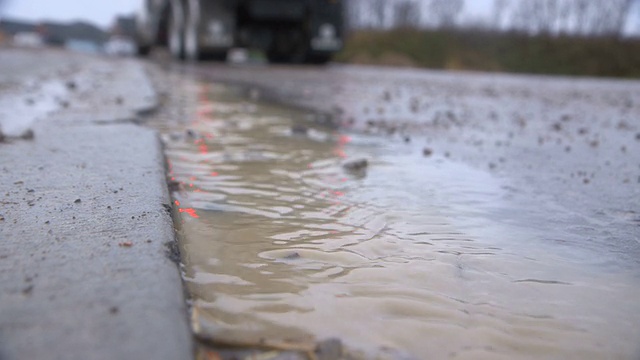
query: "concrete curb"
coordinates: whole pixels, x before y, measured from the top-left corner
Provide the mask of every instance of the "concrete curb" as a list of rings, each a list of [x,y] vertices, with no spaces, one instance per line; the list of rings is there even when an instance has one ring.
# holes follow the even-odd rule
[[[40,119],[32,126],[36,136],[33,140],[12,139],[0,145],[0,209],[0,359],[187,359],[193,357],[193,347],[179,270],[167,255],[167,247],[175,238],[165,178],[163,155],[157,133],[121,119],[135,119],[135,113],[152,109],[158,101],[140,63],[133,61],[112,61],[93,58],[73,76],[101,83],[100,90],[90,86],[69,97],[72,107]],[[96,67],[112,73],[104,78],[93,74]],[[105,104],[104,98],[119,97],[124,101]]]

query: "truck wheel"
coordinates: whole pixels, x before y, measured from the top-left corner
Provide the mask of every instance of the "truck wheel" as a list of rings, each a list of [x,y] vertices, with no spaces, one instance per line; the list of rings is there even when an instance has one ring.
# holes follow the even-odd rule
[[[172,56],[177,59],[183,59],[185,54],[184,51],[184,13],[180,5],[171,4],[171,13],[169,17],[168,32],[168,44],[169,50]]]

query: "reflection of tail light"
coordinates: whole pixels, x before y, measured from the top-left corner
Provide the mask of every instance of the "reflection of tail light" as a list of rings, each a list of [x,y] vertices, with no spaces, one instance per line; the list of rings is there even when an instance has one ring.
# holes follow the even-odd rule
[[[178,211],[181,213],[185,213],[194,218],[199,218],[199,215],[197,214],[195,209],[191,208],[178,208]],[[180,205],[180,203],[177,199],[176,201],[175,199],[174,204],[179,207]]]
[[[344,148],[345,145],[351,142],[351,137],[350,137],[346,135],[340,135],[338,138],[337,145],[333,152],[334,154],[335,155],[341,158],[347,158]]]
[[[207,154],[208,152],[208,148],[206,144],[204,143],[200,145],[199,146],[199,152],[203,155]]]
[[[341,144],[347,144],[351,142],[351,137],[346,135],[340,135],[338,142]]]
[[[179,211],[181,213],[186,213],[192,217],[195,218],[199,218],[199,215],[196,213],[195,209],[191,208],[180,208]]]

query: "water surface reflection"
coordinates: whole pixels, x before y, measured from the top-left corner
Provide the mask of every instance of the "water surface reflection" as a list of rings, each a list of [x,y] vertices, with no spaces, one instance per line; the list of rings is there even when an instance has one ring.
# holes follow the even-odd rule
[[[198,94],[198,111],[188,129],[174,129],[165,133],[171,178],[181,185],[173,194],[182,219],[184,275],[198,311],[199,326],[216,337],[296,339],[339,337],[363,358],[385,353],[392,357],[492,359],[513,358],[633,359],[639,354],[640,324],[639,277],[624,270],[605,271],[579,247],[579,239],[570,233],[557,233],[527,224],[526,214],[542,205],[513,202],[505,180],[496,179],[488,173],[436,156],[425,157],[410,145],[310,125],[307,113],[245,101],[212,85],[202,84]],[[368,158],[368,167],[360,172],[347,171],[342,165],[345,160],[362,157]],[[555,247],[555,243],[569,243],[570,252]]]

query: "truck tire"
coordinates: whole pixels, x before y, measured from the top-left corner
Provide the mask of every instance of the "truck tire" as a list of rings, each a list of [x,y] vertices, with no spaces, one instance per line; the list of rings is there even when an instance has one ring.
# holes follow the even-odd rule
[[[185,55],[185,49],[184,12],[179,2],[180,1],[172,1],[170,5],[170,12],[168,22],[168,47],[172,56],[177,59],[184,59]]]

